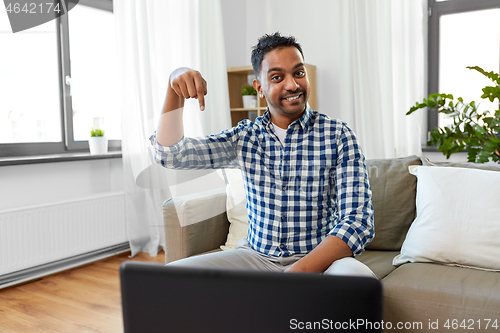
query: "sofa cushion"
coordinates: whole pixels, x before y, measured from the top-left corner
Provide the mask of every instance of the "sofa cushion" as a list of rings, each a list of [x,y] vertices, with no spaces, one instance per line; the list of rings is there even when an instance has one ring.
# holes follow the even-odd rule
[[[449,331],[443,326],[447,320],[457,319],[459,324],[464,320],[474,320],[473,328],[478,329],[477,319],[481,321],[481,331],[484,330],[485,319],[499,319],[500,307],[500,273],[426,263],[414,263],[402,265],[382,280],[384,291],[384,320],[392,323],[421,321],[425,317],[424,330],[429,329],[427,319],[433,322],[439,319],[439,330],[433,331]]]
[[[374,273],[378,279],[382,279],[398,267],[392,265],[393,258],[400,253],[397,251],[376,251],[366,250],[355,258],[360,261],[369,267]]]
[[[441,167],[417,166],[410,172],[418,176],[417,189],[417,217],[409,230],[401,250],[401,254],[395,257],[393,264],[397,265],[409,262],[436,262],[453,265],[461,265],[484,269],[500,270],[500,258],[498,254],[500,250],[500,205],[498,205],[498,189],[500,185],[500,172],[473,169]]]
[[[409,156],[409,157],[393,159],[374,159],[366,161],[370,184],[372,189],[372,196],[374,211],[375,237],[367,249],[374,250],[387,250],[392,251],[400,249],[406,234],[416,214],[415,204],[416,190],[416,178],[407,172],[410,165],[421,165],[422,163],[418,156]]]
[[[239,240],[247,237],[248,227],[248,214],[246,206],[247,202],[241,170],[239,169],[223,169],[225,170],[220,170],[226,180],[227,185],[226,190],[227,197],[226,201],[227,217],[230,224],[229,230],[225,244],[221,246],[222,250],[234,249]]]

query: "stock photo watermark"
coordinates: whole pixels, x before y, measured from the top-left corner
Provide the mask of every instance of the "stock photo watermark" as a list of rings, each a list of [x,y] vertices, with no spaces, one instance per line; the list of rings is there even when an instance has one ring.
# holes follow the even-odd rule
[[[347,321],[336,321],[328,319],[324,319],[320,321],[300,321],[296,319],[291,319],[289,323],[289,329],[294,330],[358,330],[363,332],[377,330],[404,330],[417,331],[421,330],[452,331],[462,331],[467,330],[482,329],[499,330],[498,319],[434,319],[430,319],[426,322],[416,321],[399,322],[381,321],[372,321],[360,318],[354,320],[350,319]]]
[[[78,4],[79,0],[28,0],[4,0],[5,9],[7,13],[13,34],[15,33],[35,27],[55,19],[67,13]]]

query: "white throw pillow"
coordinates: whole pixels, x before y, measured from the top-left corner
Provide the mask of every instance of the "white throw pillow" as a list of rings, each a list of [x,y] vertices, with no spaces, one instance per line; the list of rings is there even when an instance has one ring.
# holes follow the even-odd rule
[[[393,265],[399,265],[409,262],[430,262],[489,270],[500,270],[500,172],[473,169],[446,167],[417,166],[410,168],[410,172],[417,176],[417,193],[416,202],[417,216],[407,234],[399,255],[394,258]]]
[[[234,249],[239,240],[247,237],[248,227],[248,213],[246,207],[247,202],[245,193],[243,180],[241,171],[238,169],[225,169],[221,171],[226,174],[227,182],[228,182],[226,188],[227,198],[226,202],[227,216],[230,223],[229,231],[226,243],[220,247],[223,250]]]

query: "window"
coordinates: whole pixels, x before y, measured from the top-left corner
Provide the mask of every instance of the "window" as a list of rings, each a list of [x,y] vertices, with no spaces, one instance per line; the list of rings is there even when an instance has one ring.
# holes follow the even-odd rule
[[[117,97],[117,67],[114,22],[111,0],[81,0],[67,14],[39,26],[13,34],[6,12],[0,10],[0,44],[3,50],[0,55],[0,156],[14,156],[37,155],[75,151],[88,151],[88,138],[91,127],[98,127],[105,130],[109,141],[110,150],[119,149],[121,145],[121,123]]]
[[[49,22],[31,29],[12,34],[6,11],[0,11],[0,43],[2,47],[0,54],[0,144],[7,144],[37,142],[41,141],[55,143],[62,142],[61,124],[62,114],[60,104],[59,65],[58,60],[57,29],[55,21]],[[39,122],[45,121],[45,136],[42,140],[38,134]]]
[[[497,110],[499,106],[480,98],[483,86],[492,83],[481,74],[466,68],[468,66],[478,66],[488,71],[494,71],[498,73],[500,64],[500,0],[429,0],[429,21],[428,38],[429,46],[428,63],[429,93],[451,93],[455,98],[463,97],[465,101],[472,101],[481,102],[479,110]],[[437,127],[447,126],[452,122],[452,118],[433,111],[428,111],[428,130]]]

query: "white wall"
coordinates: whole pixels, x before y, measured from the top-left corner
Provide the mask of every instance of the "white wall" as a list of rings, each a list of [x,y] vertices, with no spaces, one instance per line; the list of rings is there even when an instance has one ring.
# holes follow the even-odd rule
[[[63,202],[67,200],[74,200],[104,193],[122,191],[124,187],[123,180],[123,170],[121,158],[91,160],[67,162],[47,163],[7,166],[0,167],[0,211],[10,209]]]
[[[246,0],[221,0],[225,46],[226,50],[226,59],[227,67],[234,67],[250,65],[250,50],[246,50]]]

